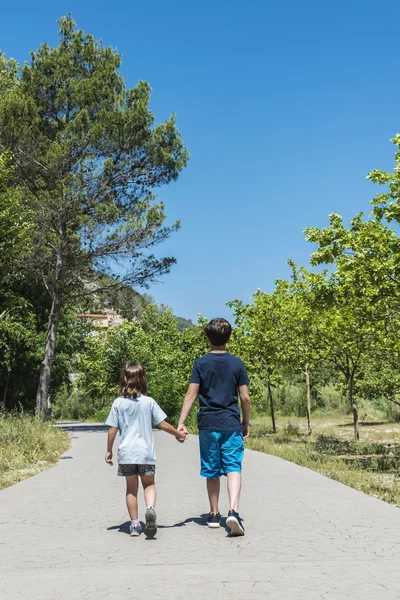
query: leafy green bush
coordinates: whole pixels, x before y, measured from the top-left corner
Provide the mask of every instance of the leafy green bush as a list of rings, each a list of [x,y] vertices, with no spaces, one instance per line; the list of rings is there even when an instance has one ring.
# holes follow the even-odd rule
[[[387,409],[387,414],[391,421],[398,423],[400,423],[400,406],[392,402],[388,402]]]
[[[289,383],[285,383],[276,393],[276,410],[282,415],[288,416],[295,415],[300,417],[306,415],[306,390],[304,384]]]
[[[328,383],[320,386],[316,386],[316,392],[319,397],[319,407],[320,405],[319,413],[346,414],[349,412],[348,400],[343,394],[340,388],[332,383]]]
[[[301,435],[300,434],[300,427],[298,423],[296,423],[288,422],[285,427],[284,430],[284,435],[288,436],[292,436],[292,437]]]

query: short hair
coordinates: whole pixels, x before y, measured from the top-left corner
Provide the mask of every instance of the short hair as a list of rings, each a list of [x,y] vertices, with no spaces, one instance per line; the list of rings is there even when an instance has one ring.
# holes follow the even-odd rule
[[[229,340],[232,332],[232,328],[229,322],[222,318],[217,318],[210,321],[205,328],[205,332],[208,338],[212,345],[217,346],[221,346],[226,344]]]
[[[142,394],[147,394],[147,380],[145,371],[140,363],[128,363],[122,368],[119,384],[119,391],[121,396],[135,398]]]

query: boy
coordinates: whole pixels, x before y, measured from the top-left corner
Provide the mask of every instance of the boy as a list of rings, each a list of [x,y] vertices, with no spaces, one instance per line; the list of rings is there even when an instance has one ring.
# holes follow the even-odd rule
[[[232,330],[230,323],[224,319],[219,318],[211,321],[206,327],[205,331],[211,348],[210,353],[195,361],[189,386],[183,404],[178,430],[188,434],[185,424],[188,415],[197,396],[200,404],[198,417],[201,469],[200,474],[207,479],[207,488],[210,505],[210,511],[207,521],[208,526],[212,528],[220,527],[219,499],[221,475],[227,475],[227,483],[230,508],[226,523],[231,531],[231,535],[244,535],[244,528],[238,512],[238,508],[241,486],[241,475],[244,446],[243,438],[249,437],[250,398],[248,392],[249,379],[242,361],[225,350],[230,338]],[[243,419],[241,424],[238,394],[241,402]]]

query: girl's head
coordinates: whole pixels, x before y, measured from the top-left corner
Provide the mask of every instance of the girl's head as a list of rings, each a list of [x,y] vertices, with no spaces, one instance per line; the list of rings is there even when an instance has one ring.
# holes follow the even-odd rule
[[[147,394],[147,380],[145,371],[140,363],[127,363],[122,370],[119,385],[120,391],[120,395],[126,397],[131,397],[135,398],[142,394]]]

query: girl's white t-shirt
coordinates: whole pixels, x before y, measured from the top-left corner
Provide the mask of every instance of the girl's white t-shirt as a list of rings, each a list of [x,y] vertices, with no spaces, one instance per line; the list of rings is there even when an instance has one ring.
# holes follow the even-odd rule
[[[119,464],[156,464],[156,457],[154,447],[154,441],[152,429],[152,424],[158,425],[168,417],[152,397],[141,395],[135,398],[119,397],[113,402],[110,412],[106,421],[107,425],[115,427],[119,429],[119,437],[118,460]]]

